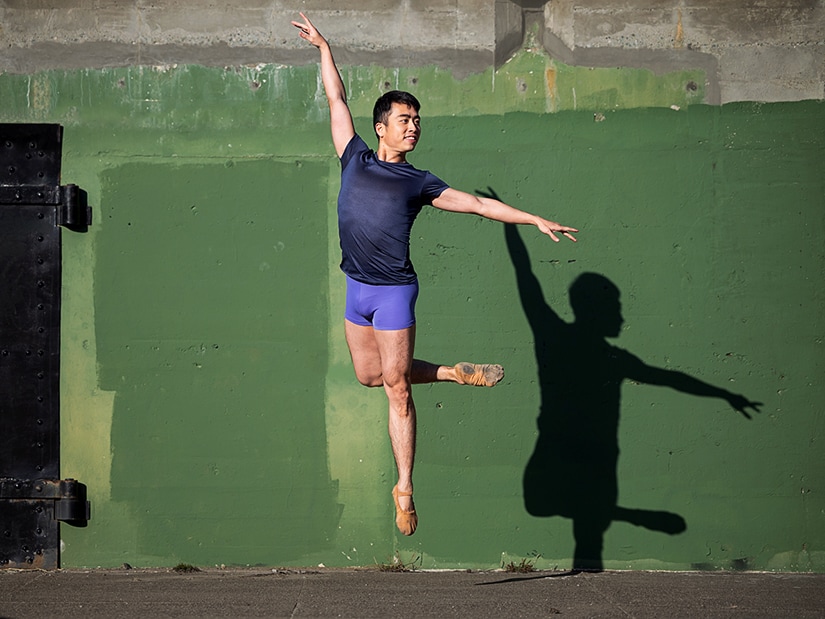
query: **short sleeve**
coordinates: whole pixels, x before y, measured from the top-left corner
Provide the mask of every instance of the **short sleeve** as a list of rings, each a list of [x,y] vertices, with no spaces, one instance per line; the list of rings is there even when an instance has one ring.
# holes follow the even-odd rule
[[[438,198],[445,190],[449,188],[449,185],[439,178],[430,172],[426,172],[424,183],[422,190],[422,196],[428,203]]]
[[[369,150],[368,146],[358,134],[355,134],[350,140],[340,158],[342,169],[346,168],[350,161],[362,153]]]

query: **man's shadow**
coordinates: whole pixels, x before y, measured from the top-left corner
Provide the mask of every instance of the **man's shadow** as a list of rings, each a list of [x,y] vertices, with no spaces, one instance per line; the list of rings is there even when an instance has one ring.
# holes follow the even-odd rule
[[[537,517],[561,516],[572,519],[575,545],[573,570],[602,570],[603,535],[612,522],[621,521],[672,535],[686,531],[686,522],[680,515],[670,512],[628,508],[618,505],[617,461],[619,456],[618,433],[621,383],[626,379],[648,384],[666,386],[692,395],[725,399],[733,409],[750,419],[747,407],[757,412],[759,404],[680,372],[649,366],[631,353],[607,343],[606,338],[617,338],[623,323],[619,289],[607,278],[597,273],[583,273],[568,289],[575,320],[571,323],[564,322],[546,302],[539,282],[532,270],[528,253],[515,225],[505,224],[505,233],[508,250],[516,273],[521,304],[532,329],[541,390],[541,407],[538,419],[538,440],[524,472],[524,498],[527,511]]]

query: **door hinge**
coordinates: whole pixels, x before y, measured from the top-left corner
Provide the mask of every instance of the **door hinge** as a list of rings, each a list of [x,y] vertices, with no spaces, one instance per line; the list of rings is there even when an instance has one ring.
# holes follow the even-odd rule
[[[0,483],[0,500],[45,501],[54,501],[54,519],[75,526],[84,527],[91,518],[91,513],[90,503],[87,499],[87,489],[85,485],[73,479],[58,480],[52,479],[44,479],[24,480],[8,478],[1,478]]]
[[[0,205],[46,205],[55,207],[55,224],[69,228],[87,228],[92,222],[92,209],[88,204],[86,192],[74,184],[55,186],[25,185],[0,185]]]

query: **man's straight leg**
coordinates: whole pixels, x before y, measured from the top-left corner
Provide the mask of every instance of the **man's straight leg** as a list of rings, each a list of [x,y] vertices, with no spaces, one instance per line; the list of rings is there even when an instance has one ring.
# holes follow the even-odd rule
[[[411,372],[415,337],[415,326],[406,329],[387,331],[375,330],[374,334],[381,361],[383,385],[389,402],[389,433],[398,473],[397,491],[403,495],[397,499],[403,511],[411,511],[413,507],[411,495],[413,488],[412,478],[416,440],[416,412],[412,394]]]
[[[347,320],[345,324],[345,332],[356,376],[363,385],[373,387],[383,386],[389,402],[389,433],[399,475],[399,491],[412,492],[412,473],[415,445],[415,408],[412,398],[410,376],[415,335],[415,326],[401,330],[381,331],[369,326],[357,325]],[[401,503],[406,509],[411,503],[410,498],[402,498]]]

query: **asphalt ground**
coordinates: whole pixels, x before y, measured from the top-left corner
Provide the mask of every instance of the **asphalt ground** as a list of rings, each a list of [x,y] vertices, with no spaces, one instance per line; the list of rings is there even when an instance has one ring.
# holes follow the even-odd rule
[[[752,573],[748,572],[667,572],[611,571],[596,573],[534,572],[521,574],[498,571],[439,571],[386,572],[378,570],[326,569],[212,569],[195,572],[177,572],[170,569],[0,570],[0,617],[7,619],[43,618],[208,617],[347,617],[355,618],[460,617],[508,619],[518,617],[687,617],[696,618],[761,617],[784,618],[825,617],[825,574]]]

